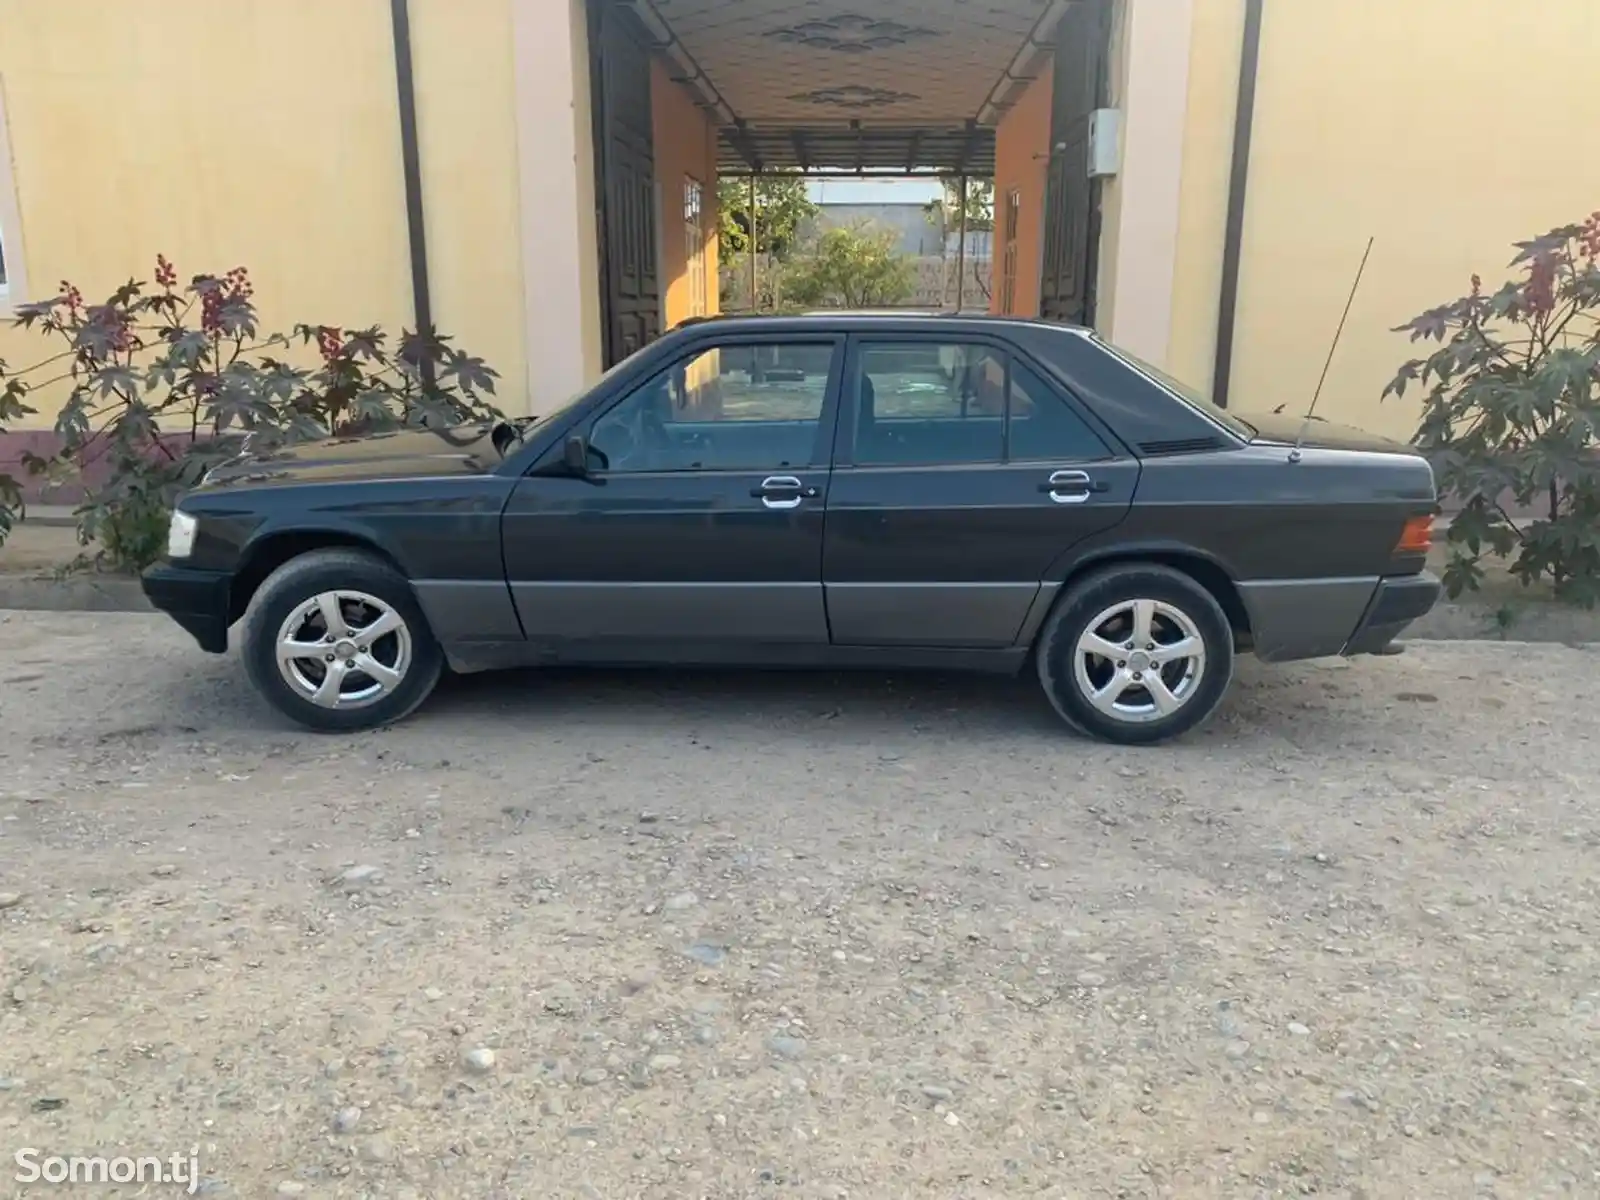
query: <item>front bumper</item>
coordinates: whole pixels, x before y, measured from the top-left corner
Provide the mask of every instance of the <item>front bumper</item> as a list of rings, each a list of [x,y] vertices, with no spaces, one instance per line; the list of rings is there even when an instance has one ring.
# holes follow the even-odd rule
[[[154,607],[168,615],[193,636],[202,650],[219,654],[227,651],[230,606],[231,576],[223,573],[190,569],[161,563],[147,569],[141,577],[142,589]]]
[[[1381,579],[1360,622],[1342,652],[1346,656],[1376,653],[1388,645],[1411,623],[1428,613],[1438,601],[1441,593],[1441,582],[1432,572],[1424,571],[1414,575]]]

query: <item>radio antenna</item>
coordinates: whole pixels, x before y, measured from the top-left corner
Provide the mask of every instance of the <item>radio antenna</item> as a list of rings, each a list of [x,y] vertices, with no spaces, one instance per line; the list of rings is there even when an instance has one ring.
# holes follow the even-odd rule
[[[1310,426],[1322,390],[1371,252],[1375,239],[1373,235],[1368,242],[1326,359],[1320,378],[1289,457],[1291,463],[1298,463],[1302,457],[1302,445]]]

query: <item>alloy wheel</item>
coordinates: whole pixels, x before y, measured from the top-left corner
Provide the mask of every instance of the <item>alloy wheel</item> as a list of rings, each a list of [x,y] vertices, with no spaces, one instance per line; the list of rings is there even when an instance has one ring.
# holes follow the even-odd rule
[[[276,662],[283,679],[297,695],[323,708],[347,710],[368,707],[394,692],[404,679],[413,661],[413,637],[404,619],[394,607],[369,593],[351,590],[323,591],[296,607],[279,628],[275,643]]]
[[[1087,623],[1074,648],[1074,678],[1084,697],[1095,709],[1120,722],[1147,723],[1168,718],[1183,708],[1199,691],[1206,672],[1206,644],[1194,620],[1173,604],[1151,599],[1131,599],[1109,606]]]

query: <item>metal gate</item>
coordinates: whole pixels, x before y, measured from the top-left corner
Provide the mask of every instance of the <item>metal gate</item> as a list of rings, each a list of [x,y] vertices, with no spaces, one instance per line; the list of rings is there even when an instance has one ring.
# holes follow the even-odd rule
[[[616,0],[589,0],[588,13],[596,155],[599,248],[602,271],[601,296],[605,365],[609,367],[658,337],[661,331],[654,182],[650,55],[647,34],[629,8]]]
[[[1046,203],[1040,310],[1043,318],[1091,326],[1094,321],[1095,293],[1100,227],[1100,183],[1088,175],[1091,113],[1108,102],[1110,46],[1111,0],[1080,0],[1065,12],[1056,31],[1049,162],[1045,198]]]

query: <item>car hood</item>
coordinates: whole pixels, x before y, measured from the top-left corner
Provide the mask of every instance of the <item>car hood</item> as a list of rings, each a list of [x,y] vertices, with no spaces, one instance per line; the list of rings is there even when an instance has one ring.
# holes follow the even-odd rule
[[[516,436],[511,427],[499,422],[465,424],[445,429],[406,430],[301,443],[259,453],[248,453],[212,469],[202,486],[206,488],[283,483],[315,483],[488,474],[502,461],[501,448]]]
[[[1259,444],[1292,446],[1298,442],[1307,448],[1416,454],[1415,448],[1398,441],[1368,432],[1355,427],[1317,418],[1307,421],[1302,414],[1241,412],[1234,414],[1257,431],[1252,440]]]

